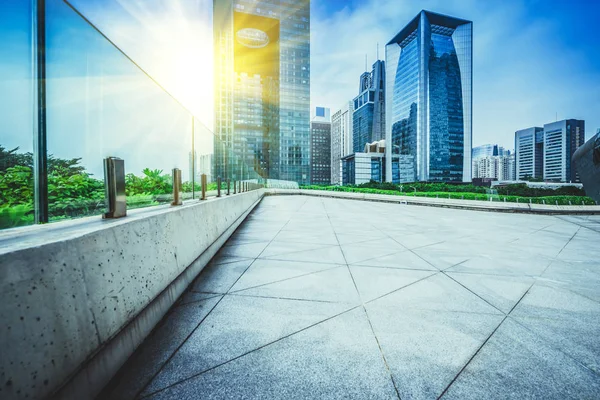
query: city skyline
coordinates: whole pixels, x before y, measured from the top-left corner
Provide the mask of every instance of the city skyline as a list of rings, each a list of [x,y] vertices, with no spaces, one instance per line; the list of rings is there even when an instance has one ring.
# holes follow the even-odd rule
[[[420,2],[373,0],[362,2],[334,0],[313,5],[312,28],[312,71],[313,81],[311,99],[313,104],[323,104],[336,110],[354,96],[356,79],[364,70],[366,54],[369,67],[377,58],[384,59],[383,47],[388,39],[394,35],[423,8],[437,13],[456,16],[473,21],[473,63],[473,146],[489,143],[497,143],[511,150],[514,146],[514,135],[517,130],[551,121],[573,118],[586,120],[586,139],[590,138],[600,125],[600,116],[595,110],[600,109],[600,56],[592,51],[598,44],[592,29],[592,9],[600,10],[600,5],[582,1],[566,2],[515,1],[511,2],[439,1]],[[565,54],[567,58],[555,59],[556,51]],[[318,40],[326,36],[328,41]],[[576,15],[577,24],[572,22]]]

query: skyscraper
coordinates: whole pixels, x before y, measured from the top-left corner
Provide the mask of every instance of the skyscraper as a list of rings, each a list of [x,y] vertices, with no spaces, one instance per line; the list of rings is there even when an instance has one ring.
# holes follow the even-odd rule
[[[352,153],[353,147],[352,139],[353,135],[353,101],[349,101],[339,110],[332,116],[331,133],[331,183],[335,185],[342,185],[342,158]]]
[[[540,179],[543,178],[543,157],[544,135],[543,128],[539,127],[534,127],[521,130],[515,132],[516,179],[536,178]]]
[[[365,144],[384,139],[385,133],[385,65],[384,61],[379,60],[373,64],[372,71],[363,73],[360,78],[359,94],[353,101],[354,105],[353,122],[353,152],[363,152]]]
[[[585,121],[573,119],[569,119],[550,123],[544,125],[543,173],[544,180],[566,182],[580,182],[579,176],[575,168],[572,168],[572,157],[578,147],[582,146],[585,141]]]
[[[225,169],[227,157],[241,158],[262,177],[296,181],[302,183],[310,183],[310,0],[289,2],[274,0],[214,0],[215,78],[215,135],[216,174],[226,178],[230,172]]]
[[[472,111],[472,22],[426,11],[422,11],[386,45],[386,149],[389,155],[406,154],[414,156],[417,179],[423,181],[471,181]],[[392,156],[387,156],[387,169],[391,170]],[[388,182],[393,177],[387,175]]]
[[[327,185],[331,184],[331,117],[329,108],[320,107],[316,107],[315,115],[311,122],[311,183],[318,185]]]

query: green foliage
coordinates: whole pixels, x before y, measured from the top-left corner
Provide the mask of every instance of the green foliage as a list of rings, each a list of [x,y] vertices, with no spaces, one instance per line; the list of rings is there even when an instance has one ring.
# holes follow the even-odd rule
[[[31,204],[21,204],[16,206],[8,207],[0,207],[0,229],[6,229],[25,225],[32,224],[34,220],[33,209]]]
[[[168,194],[172,192],[171,176],[167,174],[163,174],[161,170],[151,170],[147,168],[143,170],[143,176],[139,177],[131,173],[126,175],[125,179],[126,187],[126,195],[131,196],[144,194],[149,195],[155,195]]]
[[[26,166],[12,166],[3,171],[0,171],[0,206],[10,206],[33,203],[34,183],[32,169]]]
[[[431,191],[423,192],[401,192],[397,190],[385,190],[365,187],[349,186],[329,186],[310,185],[301,187],[302,189],[313,190],[323,190],[345,192],[352,192],[391,195],[399,195],[415,197],[425,197],[436,198],[490,201],[490,196],[492,201],[509,202],[555,205],[596,205],[595,201],[589,197],[564,195],[535,197],[496,195],[491,196],[485,193],[474,193],[458,191],[454,192],[435,192]]]

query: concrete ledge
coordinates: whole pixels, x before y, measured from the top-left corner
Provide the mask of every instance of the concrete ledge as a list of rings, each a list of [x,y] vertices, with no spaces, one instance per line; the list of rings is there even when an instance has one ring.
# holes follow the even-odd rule
[[[267,189],[266,195],[304,195],[320,197],[336,198],[371,201],[386,202],[400,204],[426,206],[496,212],[523,213],[545,214],[588,215],[600,215],[600,206],[565,206],[517,203],[511,203],[470,200],[419,197],[392,195],[385,195],[365,193],[312,190],[295,189]]]
[[[148,334],[264,195],[262,189],[178,207],[158,207],[134,213],[131,217],[116,221],[84,220],[28,228],[0,236],[0,317],[3,322],[0,337],[2,352],[0,359],[0,399],[40,398],[79,399],[94,398]]]

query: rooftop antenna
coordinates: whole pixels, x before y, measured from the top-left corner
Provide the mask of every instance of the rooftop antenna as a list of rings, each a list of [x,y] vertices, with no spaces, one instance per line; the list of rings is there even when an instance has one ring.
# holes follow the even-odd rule
[[[378,62],[380,58],[379,57],[379,44],[377,41],[377,60]]]
[[[368,71],[367,66],[368,65],[367,58],[367,54],[365,54],[365,71]]]

